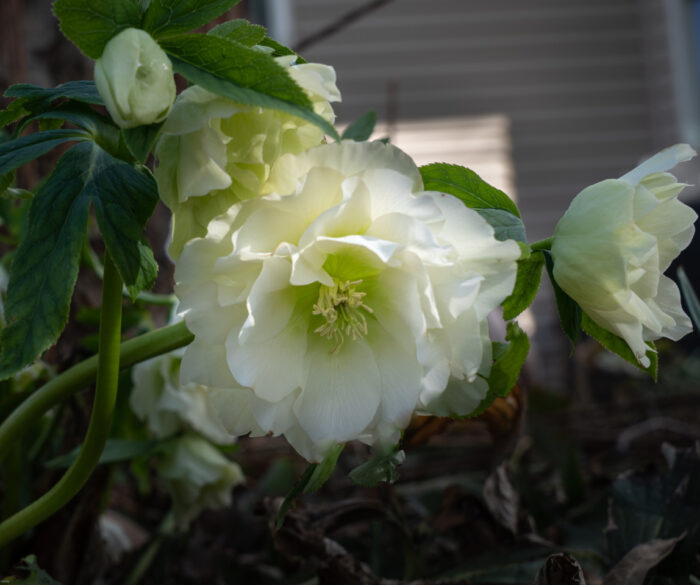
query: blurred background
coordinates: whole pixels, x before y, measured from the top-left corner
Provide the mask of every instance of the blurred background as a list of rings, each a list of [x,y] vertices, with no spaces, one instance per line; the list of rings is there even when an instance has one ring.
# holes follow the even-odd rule
[[[376,137],[386,137],[413,156],[417,163],[447,162],[468,166],[518,201],[531,242],[549,236],[573,196],[588,184],[624,174],[646,156],[680,141],[700,145],[700,0],[496,0],[244,0],[222,19],[243,17],[266,26],[271,36],[299,51],[308,60],[334,65],[343,99],[336,109],[341,127],[372,109],[378,114]],[[91,64],[59,34],[47,0],[4,0],[0,6],[1,88],[19,80],[49,86],[71,79],[91,77]],[[561,334],[549,285],[545,282],[532,310],[519,321],[535,339],[529,368],[537,383],[552,387],[567,383],[569,349]],[[681,180],[697,186],[700,161],[684,165]],[[692,186],[681,197],[697,205],[700,189]],[[698,271],[685,261],[697,287]]]

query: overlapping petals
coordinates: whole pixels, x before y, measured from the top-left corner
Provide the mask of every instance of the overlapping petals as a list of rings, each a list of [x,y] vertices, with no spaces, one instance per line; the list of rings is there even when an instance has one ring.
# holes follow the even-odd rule
[[[206,226],[212,218],[222,213],[237,201],[250,198],[276,190],[270,179],[271,168],[278,158],[287,153],[299,153],[322,142],[324,133],[312,123],[283,112],[236,103],[193,85],[179,95],[165,124],[155,153],[159,163],[155,171],[161,198],[173,212],[173,241],[169,251],[176,258],[185,243],[194,237],[206,235]],[[289,74],[310,97],[315,112],[332,123],[335,117],[330,103],[341,100],[335,82],[335,73],[332,67],[313,63],[295,64],[292,57],[277,57],[277,62],[288,69]]]
[[[619,179],[609,179],[586,188],[576,197],[556,228],[552,248],[555,280],[597,324],[623,338],[628,344],[641,364],[646,367],[651,363],[646,355],[649,348],[645,342],[664,337],[677,340],[692,330],[691,324],[681,307],[679,290],[675,283],[663,274],[678,255],[691,241],[697,216],[692,209],[678,200],[678,195],[686,185],[679,182],[667,171],[696,155],[688,145],[677,145],[659,153]]]
[[[492,227],[452,196],[424,191],[419,171],[409,157],[395,147],[378,143],[341,143],[316,147],[297,156],[283,155],[269,175],[278,192],[236,204],[209,224],[207,235],[186,245],[176,267],[176,292],[181,300],[180,309],[196,339],[187,349],[182,364],[182,380],[230,390],[219,394],[221,414],[227,399],[236,402],[234,422],[222,414],[222,421],[237,433],[250,431],[283,434],[306,459],[319,460],[331,445],[357,438],[368,443],[395,440],[415,410],[455,415],[469,414],[486,394],[486,384],[478,377],[488,375],[492,353],[485,318],[513,289],[520,250],[514,241],[496,241]]]

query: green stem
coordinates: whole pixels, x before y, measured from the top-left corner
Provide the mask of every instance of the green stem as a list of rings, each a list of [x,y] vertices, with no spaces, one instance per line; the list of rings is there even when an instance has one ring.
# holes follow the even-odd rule
[[[76,460],[58,482],[46,493],[29,505],[0,524],[0,547],[4,545],[50,516],[68,503],[78,492],[89,478],[97,464],[108,436],[117,395],[119,364],[119,349],[121,329],[122,298],[121,293],[122,281],[108,253],[106,253],[99,338],[99,347],[95,396],[90,420],[86,436]]]
[[[94,356],[77,364],[50,381],[35,392],[10,414],[0,426],[0,461],[5,457],[8,448],[21,434],[30,429],[33,422],[54,406],[95,381],[99,356]],[[122,343],[120,347],[120,368],[124,369],[134,364],[189,344],[194,339],[183,321],[148,333]]]
[[[531,250],[535,251],[538,250],[550,250],[554,239],[554,237],[550,237],[545,239],[538,241],[530,245]]]
[[[147,573],[158,553],[162,544],[166,537],[172,533],[175,527],[174,515],[171,510],[165,517],[160,526],[156,535],[148,546],[144,551],[132,569],[123,585],[138,585]]]

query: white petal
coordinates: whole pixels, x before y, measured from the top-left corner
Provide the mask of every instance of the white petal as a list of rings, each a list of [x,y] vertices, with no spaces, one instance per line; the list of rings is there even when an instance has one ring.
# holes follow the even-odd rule
[[[359,435],[372,420],[380,403],[381,395],[381,376],[371,350],[363,340],[347,340],[337,353],[331,354],[332,346],[327,340],[319,336],[310,338],[305,363],[305,379],[302,392],[294,405],[294,411],[302,427],[312,440],[316,442],[330,439],[339,442],[350,440]]]
[[[647,175],[659,172],[664,172],[674,168],[677,164],[691,159],[697,154],[693,148],[687,144],[678,144],[661,151],[645,161],[628,173],[619,178],[632,184],[640,182]]]

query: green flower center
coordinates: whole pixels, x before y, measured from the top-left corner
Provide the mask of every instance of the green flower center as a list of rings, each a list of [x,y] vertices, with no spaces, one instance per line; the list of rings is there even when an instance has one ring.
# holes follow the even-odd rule
[[[362,283],[362,280],[344,281],[335,278],[333,286],[320,285],[318,301],[313,306],[313,315],[321,315],[326,321],[313,331],[334,342],[335,346],[330,353],[337,353],[343,344],[346,336],[351,336],[354,341],[368,334],[366,313],[372,314],[373,310],[362,301],[367,293],[356,290],[356,286]]]

